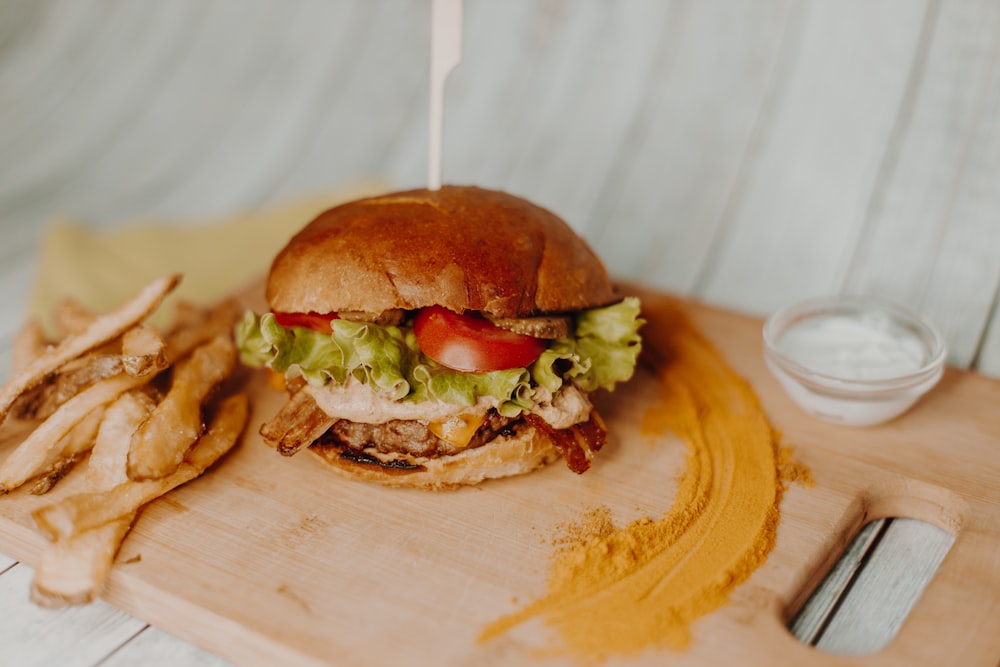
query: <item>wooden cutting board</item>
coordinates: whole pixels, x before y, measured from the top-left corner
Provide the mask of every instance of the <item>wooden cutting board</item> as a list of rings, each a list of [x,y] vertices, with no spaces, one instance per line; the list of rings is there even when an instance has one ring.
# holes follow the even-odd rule
[[[485,625],[543,595],[555,537],[591,510],[608,506],[618,526],[641,516],[660,517],[669,509],[685,446],[669,435],[650,436],[637,426],[657,396],[656,377],[642,369],[631,383],[598,399],[613,438],[590,471],[577,477],[559,463],[527,476],[441,493],[386,488],[342,480],[323,469],[311,456],[280,457],[262,443],[255,428],[277,410],[284,397],[268,389],[258,374],[248,383],[255,411],[242,445],[208,475],[147,506],[122,548],[105,596],[109,603],[230,660],[250,665],[562,664],[567,658],[546,658],[535,649],[549,645],[548,629],[533,620],[486,644],[476,640]],[[803,414],[789,401],[763,365],[759,320],[640,289],[645,311],[680,307],[756,390],[771,421],[816,479],[813,487],[794,485],[783,496],[777,543],[765,564],[733,592],[730,603],[694,623],[692,645],[684,652],[649,652],[611,664],[729,665],[830,664],[857,662],[803,646],[785,630],[787,621],[864,521],[886,515],[926,519],[956,534],[954,545],[892,644],[863,662],[872,665],[957,664],[994,666],[1000,644],[1000,381],[949,369],[939,387],[907,415],[885,426],[859,430],[825,424]],[[46,499],[17,492],[0,500],[0,550],[30,564],[36,563],[44,540],[31,526],[30,510],[74,490],[72,475]]]

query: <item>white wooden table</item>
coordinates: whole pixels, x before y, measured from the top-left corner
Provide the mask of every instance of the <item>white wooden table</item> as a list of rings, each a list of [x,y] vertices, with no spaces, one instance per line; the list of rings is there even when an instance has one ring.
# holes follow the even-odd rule
[[[1000,376],[1000,5],[992,0],[709,1],[679,0],[466,0],[463,65],[450,78],[446,104],[444,180],[506,189],[554,209],[590,240],[615,274],[760,316],[799,298],[842,291],[886,296],[921,311],[946,332],[952,365]],[[203,217],[244,209],[374,176],[402,189],[426,183],[429,1],[107,0],[0,0],[0,308],[0,368],[6,377],[11,336],[22,320],[40,237],[54,215],[68,215],[102,226],[118,226],[140,217]],[[30,569],[0,556],[0,645],[10,665],[219,665],[223,661],[103,604],[52,613],[35,608],[26,600]],[[868,571],[864,592],[875,601],[889,585],[916,591],[928,575],[896,554],[909,541],[923,546],[917,561],[930,570],[949,537],[916,522],[896,521],[868,557],[849,556],[841,572]],[[839,650],[861,650],[866,630],[892,624],[901,602],[869,619],[846,603],[826,631]]]

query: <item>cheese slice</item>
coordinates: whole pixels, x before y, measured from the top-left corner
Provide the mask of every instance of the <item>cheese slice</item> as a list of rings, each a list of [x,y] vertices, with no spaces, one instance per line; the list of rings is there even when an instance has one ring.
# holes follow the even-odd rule
[[[279,392],[285,391],[287,387],[285,375],[281,373],[268,369],[267,380],[268,387],[273,390]]]
[[[485,422],[486,413],[464,413],[452,416],[445,421],[436,421],[428,423],[428,429],[438,437],[456,447],[466,447],[480,427]]]

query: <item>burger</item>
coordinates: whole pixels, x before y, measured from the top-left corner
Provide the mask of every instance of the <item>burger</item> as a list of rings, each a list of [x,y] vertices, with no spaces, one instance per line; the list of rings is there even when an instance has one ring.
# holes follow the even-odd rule
[[[325,211],[294,236],[273,260],[265,287],[269,313],[248,312],[236,330],[243,363],[268,369],[289,396],[280,411],[259,430],[265,442],[285,456],[307,449],[340,474],[390,485],[439,489],[526,473],[562,457],[572,472],[583,473],[607,440],[606,427],[592,405],[591,394],[631,378],[640,348],[638,299],[620,295],[592,248],[557,215],[514,195],[476,187],[446,186],[436,190],[413,190],[353,201]]]

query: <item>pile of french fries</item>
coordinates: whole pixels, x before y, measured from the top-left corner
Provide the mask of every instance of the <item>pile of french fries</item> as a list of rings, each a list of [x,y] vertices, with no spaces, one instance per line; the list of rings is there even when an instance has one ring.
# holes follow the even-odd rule
[[[245,427],[248,414],[248,398],[232,385],[238,357],[231,332],[242,311],[234,300],[206,310],[181,302],[174,323],[163,333],[143,323],[180,281],[180,275],[169,275],[150,283],[124,304],[106,314],[94,314],[70,299],[58,306],[53,317],[61,338],[50,342],[38,321],[28,321],[13,342],[12,378],[0,390],[0,428],[14,429],[25,438],[0,460],[0,495],[26,485],[32,494],[45,494],[74,468],[82,468],[81,491],[35,510],[32,515],[39,530],[49,539],[32,581],[31,599],[39,605],[51,607],[88,603],[100,594],[120,546],[142,506],[203,473],[233,447]]]

